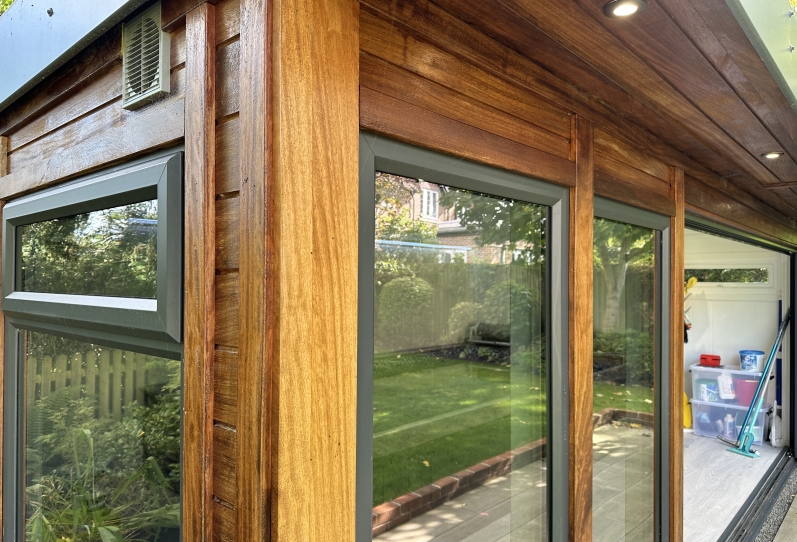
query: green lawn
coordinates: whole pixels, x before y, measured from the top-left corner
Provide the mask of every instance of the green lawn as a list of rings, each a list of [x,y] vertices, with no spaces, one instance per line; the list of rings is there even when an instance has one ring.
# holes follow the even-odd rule
[[[594,402],[593,412],[598,412],[606,408],[622,409],[643,412],[653,413],[653,409],[654,389],[636,385],[625,386],[611,383],[597,381],[594,384],[593,398]]]
[[[489,458],[543,437],[546,432],[545,379],[519,369],[421,354],[399,355],[377,355],[374,364],[374,435],[373,466],[374,486],[373,503],[378,504],[421,487]],[[610,407],[649,412],[653,411],[653,390],[637,386],[626,386],[597,382],[595,386],[594,412]]]
[[[399,357],[392,355],[378,357],[375,361],[374,404],[374,503],[378,504],[428,484],[484,460],[540,438],[545,434],[545,381],[526,372],[494,365],[416,355]]]

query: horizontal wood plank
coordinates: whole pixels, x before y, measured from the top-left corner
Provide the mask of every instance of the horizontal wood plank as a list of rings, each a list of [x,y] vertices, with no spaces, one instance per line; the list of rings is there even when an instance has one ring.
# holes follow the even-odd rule
[[[362,128],[390,137],[431,149],[566,186],[572,186],[575,181],[575,164],[569,160],[538,150],[434,113],[361,86],[360,99],[360,121]]]
[[[182,26],[170,33],[170,67],[173,68],[181,65],[186,62],[186,46],[186,27]]]
[[[727,196],[715,188],[689,176],[685,176],[685,199],[687,212],[696,212],[718,222],[730,225],[739,229],[781,241],[790,246],[797,248],[797,232],[765,216],[741,202]]]
[[[675,216],[675,204],[670,195],[670,185],[662,183],[654,183],[642,184],[626,176],[619,177],[612,173],[599,169],[595,169],[594,188],[596,195],[668,216]]]
[[[223,43],[240,33],[240,13],[241,9],[240,0],[222,0],[217,3],[216,8],[216,39],[217,43]]]
[[[240,233],[239,226],[240,202],[238,197],[221,199],[216,202],[216,268],[222,270],[229,270],[238,269],[240,252]]]
[[[216,424],[213,428],[213,495],[227,502],[234,502],[236,493],[237,475],[236,470],[237,436],[235,430]]]
[[[216,326],[215,333],[217,345],[237,347],[239,339],[239,326],[238,322],[240,306],[239,287],[239,277],[237,272],[216,275]]]
[[[237,394],[238,372],[238,351],[227,349],[217,349],[214,358],[213,382],[214,396],[214,420],[220,422],[229,427],[235,427],[237,423]]]
[[[227,193],[240,190],[240,178],[239,173],[240,165],[240,121],[237,116],[225,120],[216,125],[216,190],[217,194]]]
[[[240,42],[236,39],[217,49],[216,62],[216,75],[218,84],[216,98],[216,114],[217,118],[225,117],[239,111],[239,78],[240,56]]]
[[[530,97],[527,89],[523,89],[472,64],[440,49],[395,21],[387,20],[376,11],[363,7],[360,16],[360,40],[361,50],[426,78],[470,97],[490,104],[494,107],[542,127],[564,138],[570,138],[570,113],[538,98]]]
[[[12,198],[56,183],[86,172],[124,160],[128,160],[145,152],[175,144],[184,137],[184,103],[181,99],[163,107],[151,109],[142,115],[129,116],[121,123],[108,126],[71,143],[62,142],[63,146],[52,149],[49,154],[23,168],[14,168],[12,154],[10,158],[12,170],[0,186],[0,199]]]
[[[218,501],[214,501],[213,506],[213,542],[235,542],[235,527],[237,516],[235,509],[228,503],[223,503]]]
[[[0,134],[6,135],[45,112],[51,107],[73,93],[78,92],[88,80],[107,69],[108,64],[121,63],[121,25],[117,25],[77,54],[70,62],[59,68],[43,81],[35,86],[21,98],[0,113]]]
[[[600,159],[597,155],[611,156],[614,160],[625,164],[656,178],[669,185],[669,166],[657,157],[643,151],[633,146],[628,142],[606,130],[595,127],[595,146],[596,160]],[[599,168],[600,163],[596,162]]]
[[[150,123],[149,130],[155,132],[164,129],[158,116],[151,116],[154,112],[163,110],[178,102],[182,104],[185,91],[185,70],[182,69],[172,74],[171,93],[164,98],[133,111],[123,109],[120,102],[114,101],[88,115],[68,124],[29,144],[10,153],[9,162],[12,174],[17,170],[39,165],[57,155],[72,155],[76,146],[84,145],[89,140],[95,141],[102,146],[102,140],[111,136],[107,135],[120,127],[131,124],[136,119],[148,118]],[[123,131],[122,139],[132,139],[135,137]],[[105,144],[121,143],[108,141]],[[119,137],[119,132],[113,137]]]
[[[473,99],[366,53],[362,53],[360,59],[360,82],[363,86],[417,106],[523,144],[565,158],[569,156],[570,143],[569,138],[563,137],[538,126],[479,101]]]
[[[120,61],[106,66],[101,71],[85,81],[80,89],[53,106],[44,114],[25,124],[15,131],[11,132],[11,150],[17,149],[85,115],[98,108],[108,104],[113,101],[121,99],[122,85],[122,66]]]

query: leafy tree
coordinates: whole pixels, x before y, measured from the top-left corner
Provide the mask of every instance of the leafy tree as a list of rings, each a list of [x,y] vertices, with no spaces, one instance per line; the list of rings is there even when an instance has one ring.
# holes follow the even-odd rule
[[[0,15],[1,15],[10,8],[10,7],[14,0],[0,0]]]
[[[605,308],[600,329],[606,331],[618,329],[620,320],[620,302],[626,279],[628,265],[647,256],[652,257],[651,249],[653,238],[652,230],[605,219],[594,220],[594,242],[595,268],[601,272],[607,288]]]

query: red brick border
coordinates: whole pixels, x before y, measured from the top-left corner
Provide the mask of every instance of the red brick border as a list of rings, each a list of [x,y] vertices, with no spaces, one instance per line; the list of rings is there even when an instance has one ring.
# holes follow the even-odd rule
[[[372,536],[375,537],[394,528],[439,506],[446,502],[482,485],[491,480],[543,458],[546,454],[546,441],[544,438],[489,459],[373,508],[372,513]],[[621,420],[639,424],[648,427],[653,427],[655,418],[653,414],[641,412],[609,408],[593,414],[593,426],[597,427],[617,420]]]
[[[480,486],[493,479],[504,475],[515,469],[522,467],[545,457],[546,442],[544,438],[539,440],[486,460],[421,488],[373,508],[372,515],[372,536],[376,536],[392,529],[443,504],[447,501]]]

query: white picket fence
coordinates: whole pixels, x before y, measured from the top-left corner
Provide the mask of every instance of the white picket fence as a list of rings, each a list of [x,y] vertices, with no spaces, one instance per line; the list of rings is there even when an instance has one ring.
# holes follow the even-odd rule
[[[86,397],[94,397],[97,402],[97,412],[100,417],[108,417],[121,418],[124,406],[136,401],[143,405],[147,374],[146,368],[148,355],[115,349],[103,349],[98,356],[94,351],[73,355],[70,360],[66,355],[46,356],[41,359],[41,364],[36,357],[28,357],[26,368],[26,401],[29,409],[37,398],[43,399],[52,393],[69,388],[75,398]]]

